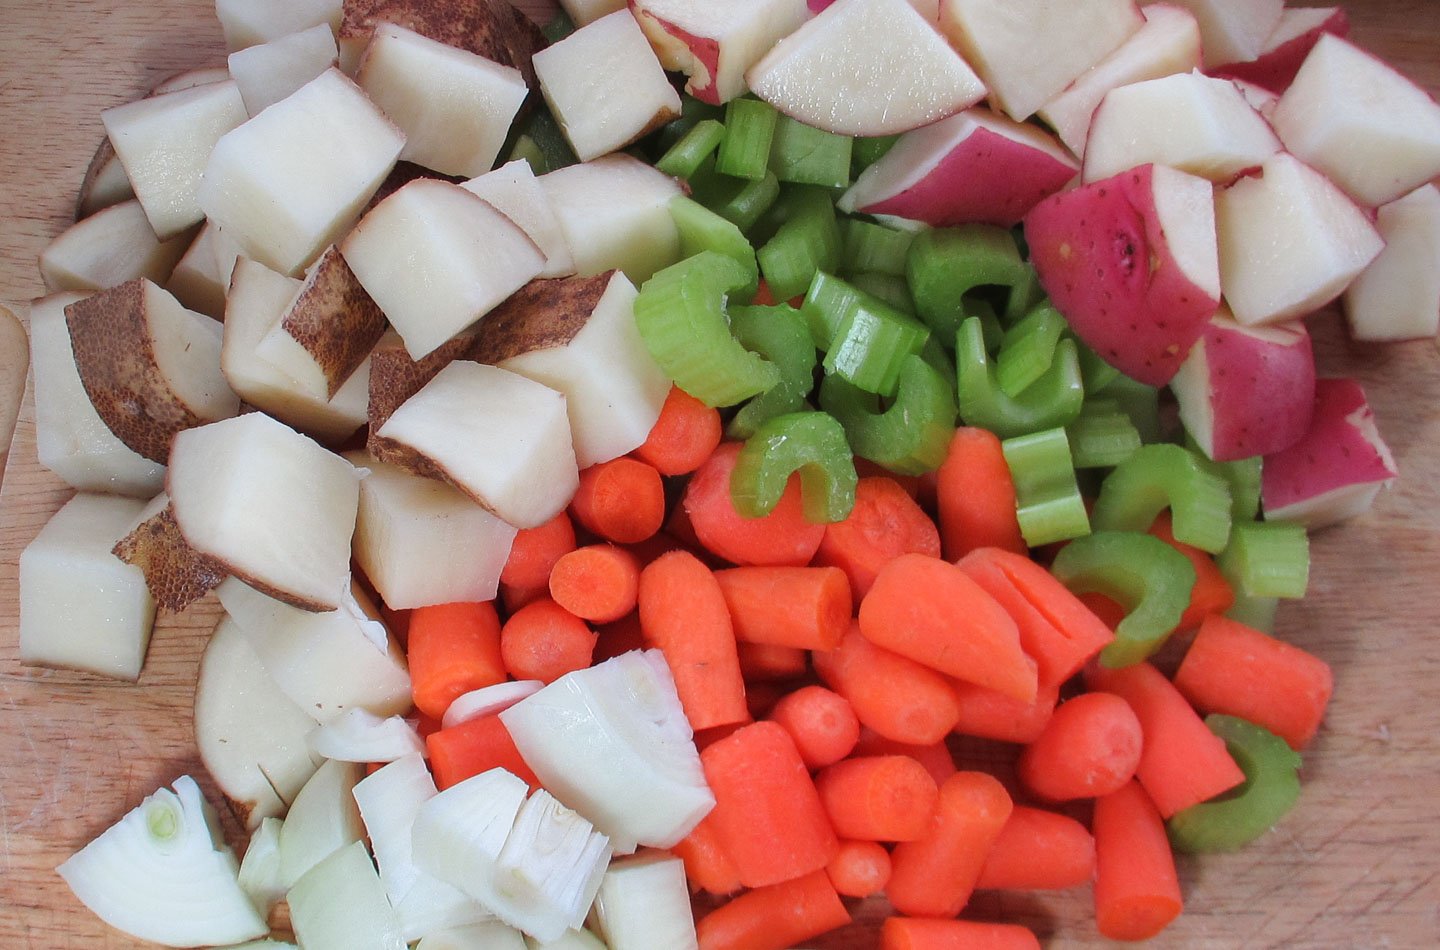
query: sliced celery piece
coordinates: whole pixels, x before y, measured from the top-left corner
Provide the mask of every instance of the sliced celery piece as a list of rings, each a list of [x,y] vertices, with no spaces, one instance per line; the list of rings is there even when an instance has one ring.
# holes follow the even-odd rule
[[[1102,392],[1121,375],[1120,370],[1105,362],[1093,349],[1081,342],[1077,341],[1082,376],[1087,394],[1094,394]]]
[[[909,356],[902,366],[895,398],[888,408],[881,411],[878,398],[834,375],[826,376],[820,385],[819,404],[841,423],[854,453],[901,475],[919,475],[935,470],[943,461],[955,429],[956,407],[949,377],[933,367],[922,356]]]
[[[708,250],[717,252],[733,259],[745,269],[749,279],[745,285],[734,290],[732,296],[742,301],[747,301],[753,298],[758,288],[759,272],[755,252],[738,227],[728,220],[687,197],[677,196],[670,201],[669,210],[679,232],[682,260]]]
[[[699,123],[708,120],[723,121],[725,111],[717,106],[703,102],[687,94],[681,94],[681,115],[658,129],[644,144],[653,151],[652,159],[667,151]]]
[[[839,327],[823,361],[826,374],[835,374],[861,389],[883,396],[892,396],[897,388],[901,368],[907,358],[920,353],[931,332],[924,325],[876,298],[867,295]]]
[[[1146,531],[1160,512],[1170,507],[1175,540],[1217,554],[1225,549],[1231,529],[1231,501],[1228,487],[1223,479],[1207,470],[1196,455],[1177,445],[1158,443],[1143,446],[1117,467],[1104,481],[1091,515],[1097,531]]]
[[[913,300],[909,294],[908,285],[903,278],[885,274],[860,272],[852,274],[850,278],[853,285],[874,297],[883,301],[908,316],[915,316]]]
[[[1061,340],[1054,361],[1046,373],[1017,397],[1006,396],[999,388],[995,368],[984,346],[982,321],[976,316],[964,321],[957,336],[956,357],[959,408],[961,417],[967,424],[987,428],[1004,439],[1067,425],[1078,416],[1083,402],[1084,392],[1073,340]]]
[[[1176,628],[1189,601],[1196,578],[1195,569],[1186,556],[1162,540],[1140,531],[1100,531],[1071,542],[1058,553],[1050,571],[1074,594],[1100,593],[1124,607],[1128,613],[1115,629],[1116,637],[1098,656],[1102,665],[1111,668],[1130,666],[1152,655]]]
[[[1245,774],[1245,780],[1238,788],[1217,799],[1197,804],[1176,813],[1167,821],[1167,831],[1172,844],[1177,850],[1189,853],[1221,852],[1238,850],[1266,833],[1295,805],[1300,793],[1298,771],[1302,764],[1301,757],[1281,738],[1261,727],[1238,717],[1214,714],[1205,718],[1206,726],[1225,742],[1227,750]]]
[[[748,180],[759,180],[766,174],[779,113],[769,103],[747,97],[731,100],[726,107],[724,140],[720,143],[716,166],[717,172]]]
[[[1128,416],[1122,412],[1114,401],[1103,398],[1086,399],[1077,418],[1067,426],[1075,467],[1079,469],[1106,468],[1116,466],[1131,456],[1142,444],[1139,434]]]
[[[528,137],[543,157],[546,170],[551,171],[578,163],[578,159],[571,148],[555,118],[543,105],[537,104],[524,118],[517,122],[513,132],[517,142],[522,135]]]
[[[816,349],[828,350],[840,328],[852,312],[860,306],[867,295],[852,284],[821,270],[815,274],[800,309]]]
[[[916,236],[908,253],[906,273],[919,314],[936,331],[948,339],[956,332],[965,316],[965,295],[979,287],[994,286],[1013,288],[1029,281],[1029,266],[1022,260],[1011,232],[995,226],[975,224],[958,227],[928,230]]]
[[[773,236],[760,247],[757,254],[761,270],[775,300],[786,300],[806,292],[818,271],[833,273],[838,268],[841,251],[841,239],[833,205],[830,198],[822,189],[804,188],[787,195],[785,200],[787,217]]]
[[[1129,417],[1146,444],[1162,441],[1163,434],[1159,409],[1159,390],[1118,373],[1096,392],[1116,401],[1120,407]]]
[[[921,358],[942,374],[946,380],[951,381],[956,380],[956,368],[954,362],[942,343],[935,335],[931,333],[920,353]]]
[[[769,159],[769,167],[780,181],[842,189],[849,185],[852,147],[853,139],[815,128],[784,115],[779,115],[775,126]]]
[[[761,180],[749,181],[722,175],[703,167],[691,181],[695,199],[733,223],[747,235],[774,205],[780,196],[780,184],[772,173],[767,173]]]
[[[1228,544],[1217,560],[1219,568],[1238,593],[1253,597],[1298,599],[1304,597],[1308,585],[1309,561],[1308,535],[1303,525],[1279,521],[1241,523],[1233,526]]]
[[[697,123],[675,142],[655,164],[656,169],[675,177],[688,179],[694,175],[701,165],[720,145],[726,134],[726,127],[717,120],[707,119]]]
[[[738,455],[731,476],[731,497],[737,511],[744,517],[757,518],[769,514],[779,502],[790,476],[799,472],[805,518],[813,523],[832,523],[844,520],[853,509],[858,479],[851,451],[840,423],[827,413],[811,411],[787,414],[768,420],[748,439]]]
[[[1064,428],[1054,428],[1006,439],[1002,443],[1002,450],[1015,485],[1018,522],[1026,544],[1032,547],[1089,535],[1090,525],[1083,499],[1080,494]]]
[[[644,283],[634,303],[635,322],[648,351],[670,378],[684,390],[712,407],[733,405],[768,390],[781,380],[778,367],[745,349],[730,332],[724,311],[725,294],[744,286],[750,277],[743,266],[731,258],[708,250],[664,269]]]
[[[1027,263],[1023,271],[1008,293],[1003,315],[1006,321],[1012,323],[1022,318],[1045,298],[1044,290],[1039,281],[1038,274],[1033,266]]]
[[[725,429],[730,438],[748,439],[761,424],[776,416],[801,410],[814,384],[814,370],[819,358],[803,319],[798,311],[784,303],[771,306],[730,306],[729,313],[732,333],[742,345],[772,362],[780,370],[781,382],[742,405]]]
[[[1219,462],[1206,459],[1187,431],[1184,444],[1201,458],[1208,470],[1224,479],[1230,487],[1232,502],[1232,521],[1235,525],[1260,518],[1262,458],[1258,456],[1233,461]]]
[[[856,218],[846,218],[842,225],[844,244],[843,270],[847,273],[873,273],[904,277],[906,273],[906,263],[910,247],[914,240],[915,235]]]
[[[538,176],[548,173],[550,169],[545,155],[533,138],[526,134],[521,134],[515,140],[506,158],[506,163],[517,160],[522,160],[526,161],[534,175]]]
[[[996,378],[1002,392],[1013,399],[1046,373],[1052,365],[1060,338],[1067,326],[1064,317],[1051,305],[1047,303],[1036,307],[1004,333],[996,361]]]
[[[852,153],[852,172],[856,177],[867,168],[885,155],[898,141],[899,135],[871,137],[858,137],[853,140]]]
[[[1274,635],[1279,599],[1274,597],[1252,597],[1236,590],[1234,605],[1225,612],[1225,616],[1260,631]]]

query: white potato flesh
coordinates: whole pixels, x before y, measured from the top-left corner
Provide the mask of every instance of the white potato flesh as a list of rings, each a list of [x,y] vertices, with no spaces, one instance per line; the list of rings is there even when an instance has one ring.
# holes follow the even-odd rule
[[[539,526],[565,509],[578,485],[578,472],[564,395],[519,374],[496,367],[458,360],[445,367],[429,383],[394,412],[376,434],[382,439],[392,440],[435,462],[447,475],[450,481],[500,518],[520,529]]]
[[[103,111],[100,117],[138,198],[157,237],[167,240],[206,217],[196,194],[214,145],[226,134],[243,123],[248,118],[238,86],[232,81],[205,84],[144,99]]]
[[[208,222],[202,227],[171,272],[165,286],[186,308],[222,320],[225,313],[225,300],[235,266],[241,252],[239,246],[214,225]]]
[[[1193,12],[1200,26],[1205,67],[1252,61],[1258,57],[1278,25],[1284,11],[1284,0],[1166,0]]]
[[[461,187],[433,179],[419,179],[398,190],[366,214],[341,245],[341,253],[363,287],[386,314],[414,360],[423,357],[480,318],[539,273],[544,265],[544,255],[520,227],[493,207]]]
[[[592,276],[611,269],[622,269],[633,283],[639,286],[659,270],[677,261],[680,254],[679,234],[669,210],[670,200],[684,193],[677,181],[630,155],[617,154],[551,171],[537,179],[553,207],[573,256],[578,276]]]
[[[360,487],[360,506],[354,542],[354,557],[387,606],[398,610],[437,604],[494,600],[501,574],[517,529],[493,515],[452,486],[413,474],[358,451],[345,456],[358,469],[369,470]]]
[[[1428,184],[1406,196],[1379,208],[1376,225],[1386,244],[1385,249],[1347,289],[1343,301],[1352,336],[1358,340],[1380,341],[1435,337],[1440,326],[1440,190]]]
[[[323,24],[338,32],[344,5],[342,0],[215,0],[216,13],[223,31],[227,48],[232,52],[270,41]]]
[[[247,112],[252,116],[287,97],[338,63],[338,50],[334,34],[327,22],[234,52],[228,58],[229,71],[238,86]]]
[[[346,75],[332,68],[286,98],[222,137],[214,148],[200,185],[199,200],[205,214],[243,248],[245,254],[285,274],[296,275],[351,226],[364,206],[389,173],[404,144],[404,136]]]
[[[447,45],[398,25],[379,23],[362,58],[356,76],[357,82],[380,108],[404,131],[407,141],[400,158],[449,175],[471,178],[490,170],[506,140],[511,124],[529,90],[520,70]]]
[[[52,241],[40,255],[40,271],[48,291],[91,291],[114,287],[133,279],[143,277],[162,284],[167,281],[189,245],[189,234],[183,233],[164,241],[158,239],[138,201],[129,200],[105,208],[74,224]]]
[[[76,489],[149,499],[163,488],[165,466],[137,454],[114,434],[97,413],[82,384],[74,360],[64,307],[84,297],[76,293],[61,293],[36,300],[30,307],[30,343],[34,388],[36,445],[39,462]]]
[[[348,462],[282,423],[258,412],[181,432],[173,441],[167,483],[176,522],[187,542],[198,551],[222,562],[231,572],[309,610],[333,610],[341,606],[349,579],[350,544],[358,507],[358,473]]]
[[[720,104],[742,95],[748,90],[744,73],[779,41],[799,27],[810,16],[805,0],[637,0],[631,7],[665,68],[684,72],[690,77],[685,90],[703,101]]]
[[[521,227],[545,256],[545,265],[537,276],[544,278],[564,277],[575,273],[575,259],[558,219],[555,209],[526,160],[519,159],[463,183],[462,187],[486,201]]]
[[[499,366],[540,382],[565,395],[577,463],[582,469],[627,453],[645,441],[670,390],[670,381],[650,354],[636,328],[633,307],[637,291],[624,274],[617,271],[580,331],[567,344],[524,353],[499,362]]]
[[[146,504],[136,499],[80,493],[59,510],[21,554],[19,562],[19,652],[22,663],[76,669],[133,681],[139,677],[148,646],[156,608],[141,571],[115,557],[110,550],[131,528]]]
[[[135,198],[133,189],[122,165],[106,138],[81,184],[76,217],[81,220],[105,208]]]
[[[172,295],[154,284],[146,283],[144,298],[145,315],[156,366],[175,394],[200,417],[206,419],[223,419],[234,415],[238,408],[238,399],[225,381],[219,365],[223,334],[220,325],[208,317],[185,309]]]
[[[628,10],[620,10],[592,22],[533,56],[533,63],[542,92],[573,150],[584,162],[623,148],[680,113],[681,101],[638,23]]]
[[[600,930],[609,946],[639,950],[664,950],[668,948],[697,946],[694,920],[683,862],[678,857],[658,852],[612,860],[597,892],[594,912]]]
[[[149,94],[155,96],[214,83],[223,82],[232,78],[226,66],[210,66],[184,70],[169,76],[154,86]]]
[[[322,761],[309,752],[307,737],[317,723],[284,694],[274,682],[243,632],[228,616],[218,624],[203,654],[196,684],[194,715],[196,744],[205,767],[225,795],[240,806],[242,821],[253,831],[265,818],[282,815]]]

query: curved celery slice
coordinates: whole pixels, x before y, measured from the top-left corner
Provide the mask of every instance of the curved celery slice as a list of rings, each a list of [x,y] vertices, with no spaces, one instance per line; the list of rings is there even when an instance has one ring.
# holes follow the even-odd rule
[[[996,357],[996,378],[1002,392],[1013,399],[1045,374],[1053,363],[1061,337],[1067,325],[1063,316],[1048,302],[1034,308],[1004,333],[1000,349]]]
[[[782,182],[822,186],[826,188],[843,188],[849,185],[853,144],[852,138],[819,129],[782,114],[777,116],[768,161],[769,167]]]
[[[772,143],[779,114],[769,103],[753,98],[735,98],[726,105],[726,127],[723,139],[719,146],[715,169],[720,173],[749,180],[760,180],[767,172]]]
[[[1188,603],[1196,578],[1194,567],[1186,557],[1164,541],[1139,531],[1100,531],[1072,542],[1060,551],[1050,569],[1057,579],[1075,594],[1099,593],[1120,604],[1128,613],[1115,629],[1116,639],[1099,653],[1102,666],[1113,668],[1129,666],[1144,660],[1158,649],[1177,626]]]
[[[1054,428],[1008,439],[1002,443],[1002,451],[1015,486],[1017,519],[1026,544],[1033,547],[1083,536],[1090,532],[1090,523],[1078,485],[1067,435],[1063,428]]]
[[[785,304],[771,306],[736,306],[729,309],[732,333],[742,345],[772,362],[780,370],[781,382],[742,405],[727,427],[727,434],[733,438],[746,439],[764,422],[777,416],[802,410],[813,385],[817,354],[800,312]]]
[[[851,274],[850,279],[854,286],[876,298],[908,316],[914,316],[914,304],[906,282],[903,277],[873,272],[859,272]]]
[[[964,295],[981,286],[1028,287],[1030,267],[1022,259],[1011,231],[991,225],[972,224],[958,227],[928,230],[916,236],[907,255],[906,274],[920,316],[938,333],[950,339],[966,317]]]
[[[719,147],[726,136],[726,127],[716,119],[705,119],[696,123],[675,142],[655,164],[657,169],[671,176],[688,179],[698,170],[703,162]]]
[[[1238,789],[1219,799],[1200,803],[1180,811],[1168,820],[1167,829],[1172,844],[1177,850],[1193,853],[1234,851],[1255,840],[1271,828],[1293,807],[1301,791],[1297,773],[1302,759],[1284,740],[1261,727],[1236,717],[1214,714],[1205,718],[1206,727],[1225,741],[1228,751],[1245,774],[1245,780]]]
[[[1151,444],[1143,446],[1117,467],[1104,481],[1092,512],[1092,520],[1097,530],[1145,532],[1164,508],[1171,508],[1175,540],[1211,553],[1219,553],[1225,549],[1230,534],[1231,520],[1231,501],[1229,487],[1223,479],[1209,471],[1195,454],[1173,444]]]
[[[1080,469],[1113,467],[1128,459],[1142,444],[1140,435],[1128,415],[1124,413],[1114,401],[1103,397],[1085,399],[1080,415],[1067,427],[1075,468]]]
[[[885,396],[892,396],[897,388],[901,368],[907,358],[920,353],[931,332],[921,323],[875,297],[865,294],[839,326],[828,348],[823,362],[825,373],[838,375],[859,389]]]
[[[778,367],[745,349],[730,332],[725,313],[725,294],[746,285],[749,275],[737,261],[711,250],[667,267],[646,281],[633,303],[637,327],[648,351],[669,377],[686,392],[712,407],[733,405],[767,390],[781,381]]]
[[[877,398],[835,376],[828,376],[822,381],[819,397],[821,407],[839,421],[855,454],[902,475],[920,475],[936,469],[942,463],[955,428],[956,409],[954,395],[947,378],[919,355],[908,357],[901,369],[895,399],[888,409],[879,412]]]
[[[1057,348],[1054,360],[1045,373],[1016,397],[1007,396],[999,387],[995,367],[985,348],[982,323],[979,317],[970,317],[963,322],[957,335],[956,358],[959,408],[962,419],[968,424],[989,429],[1004,439],[1067,425],[1079,415],[1085,394],[1073,340],[1062,340]]]
[[[844,429],[834,417],[822,412],[798,412],[777,417],[764,423],[744,445],[737,457],[730,484],[732,502],[743,517],[755,518],[767,516],[779,502],[791,474],[799,472],[805,517],[813,523],[831,523],[845,520],[853,508],[858,479]]]
[[[744,268],[748,276],[747,284],[734,290],[731,296],[747,301],[753,298],[758,289],[759,271],[754,250],[739,228],[731,221],[687,197],[678,196],[670,201],[668,208],[680,237],[681,259],[687,259],[705,251],[714,251],[734,260]]]
[[[904,278],[906,271],[907,256],[916,235],[857,218],[845,218],[842,224],[843,246],[843,266],[847,273],[874,273]]]
[[[806,292],[818,271],[835,272],[840,264],[842,242],[833,204],[828,192],[818,188],[804,187],[791,190],[783,200],[781,212],[787,216],[774,235],[759,248],[757,255],[760,268],[775,300],[787,300]]]

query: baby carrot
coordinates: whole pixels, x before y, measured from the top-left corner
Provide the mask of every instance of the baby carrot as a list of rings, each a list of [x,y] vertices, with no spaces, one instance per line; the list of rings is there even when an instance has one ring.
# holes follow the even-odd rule
[[[881,926],[879,950],[1039,950],[1039,941],[1031,931],[1022,925],[951,919],[889,917]]]
[[[1064,889],[1080,886],[1091,880],[1095,866],[1095,848],[1093,836],[1080,821],[1055,812],[1017,804],[992,845],[976,885],[976,889],[1010,889],[1025,890]]]
[[[1040,798],[1055,801],[1097,797],[1113,792],[1132,778],[1140,761],[1142,749],[1141,724],[1127,702],[1119,696],[1107,693],[1089,693],[1074,698],[1058,707],[1043,731],[1022,753],[1017,763],[1018,777],[1027,790]]]
[[[922,764],[939,785],[957,771],[953,756],[944,740],[922,745],[899,742],[880,735],[867,727],[862,726],[859,739],[853,751],[853,755],[878,755],[901,754],[914,758]]]
[[[1093,822],[1096,856],[1096,870],[1093,893],[1097,925],[1101,934],[1112,939],[1133,941],[1148,939],[1163,930],[1182,910],[1182,900],[1173,857],[1161,816],[1139,783],[1131,782],[1096,801]]]
[[[941,552],[939,533],[933,521],[896,480],[886,477],[860,478],[857,486],[854,508],[846,519],[826,526],[824,536],[816,553],[814,563],[839,568],[848,578],[856,607],[868,591],[880,569],[891,560],[903,553],[919,553],[939,557]]]
[[[1035,700],[1027,704],[996,691],[956,680],[952,683],[959,713],[954,731],[958,734],[1022,744],[1033,741],[1046,726],[1055,708],[1058,697],[1058,685],[1038,684]]]
[[[696,923],[696,934],[700,950],[783,950],[849,923],[851,918],[823,869],[793,879],[749,891],[705,915]]]
[[[812,662],[821,680],[850,702],[861,724],[889,739],[919,745],[926,745],[943,740],[955,725],[959,714],[954,691],[948,678],[926,666],[875,645],[863,637],[854,623],[836,651],[812,654]]]
[[[734,862],[741,883],[748,887],[764,887],[824,869],[838,848],[838,841],[814,784],[791,738],[779,724],[764,721],[742,726],[727,737],[707,746],[701,753],[701,763],[717,803],[710,814],[720,846]]]
[[[999,691],[1027,704],[1035,699],[1037,687],[1036,665],[1021,649],[1016,623],[997,601],[956,566],[938,558],[906,553],[886,564],[860,606],[859,623],[862,634],[873,643],[962,680]]]
[[[527,782],[532,789],[540,786],[539,780],[524,761],[499,716],[495,714],[471,719],[451,727],[438,730],[426,737],[426,746],[437,787],[442,790],[473,776],[497,767],[506,769]]]
[[[451,702],[464,693],[504,681],[507,677],[500,647],[500,622],[492,602],[443,604],[418,608],[411,613],[407,656],[415,706],[428,715],[440,720]]]
[[[804,675],[808,669],[808,652],[798,648],[743,642],[737,642],[737,652],[743,677],[748,684],[763,680],[788,679]]]
[[[715,895],[726,895],[738,891],[742,886],[734,863],[721,845],[712,820],[708,815],[693,828],[689,834],[671,849],[684,865],[686,877],[691,886]]]
[[[575,549],[576,539],[573,525],[568,514],[562,511],[549,521],[534,528],[522,529],[517,532],[500,578],[501,584],[508,588],[543,589],[547,584],[550,573],[556,561],[564,554]]]
[[[548,582],[549,595],[559,605],[580,618],[595,623],[608,623],[619,619],[632,611],[637,603],[640,565],[629,551],[610,544],[596,544],[578,548],[561,556],[554,564]]]
[[[665,519],[665,499],[663,482],[659,472],[646,463],[627,456],[592,465],[580,472],[578,487],[571,501],[570,511],[581,525],[600,538],[622,544],[632,544],[646,540],[659,531]]]
[[[768,718],[782,726],[790,735],[808,768],[817,769],[834,764],[850,754],[859,738],[860,728],[859,721],[851,704],[837,693],[818,685],[809,685],[784,695],[770,710]]]
[[[1092,662],[1085,670],[1086,685],[1092,690],[1117,694],[1129,704],[1140,724],[1143,740],[1136,777],[1163,818],[1238,786],[1246,776],[1227,751],[1224,741],[1210,731],[1183,695],[1152,665],[1142,662],[1126,668],[1110,670]]]
[[[834,649],[848,628],[852,609],[849,583],[844,573],[835,567],[745,566],[716,571],[715,575],[730,613],[736,638],[745,642],[823,651]]]
[[[674,551],[657,558],[640,573],[638,602],[641,630],[646,645],[661,649],[672,672],[681,704],[694,731],[746,721],[749,716],[730,615],[714,574],[693,556],[682,551]]]
[[[696,540],[707,550],[730,563],[741,565],[782,565],[803,566],[811,561],[824,536],[825,525],[808,522],[804,515],[798,474],[791,477],[779,502],[771,513],[761,518],[745,518],[736,511],[731,498],[730,479],[741,444],[730,442],[721,444],[691,478],[684,494],[683,507]]]
[[[512,614],[502,627],[500,641],[502,658],[509,675],[518,680],[538,680],[549,683],[568,673],[591,666],[597,636],[584,621],[550,599],[539,599]]]
[[[921,837],[929,829],[938,799],[938,786],[922,765],[907,755],[848,758],[822,769],[815,777],[815,785],[836,833],[843,838],[877,841],[908,841]]]
[[[997,547],[1019,554],[1027,551],[1018,523],[1014,483],[998,437],[984,428],[960,427],[953,436],[945,459],[936,473],[938,518],[944,556],[953,562],[978,547]]]
[[[1315,736],[1333,688],[1333,675],[1327,663],[1312,654],[1224,616],[1213,615],[1206,618],[1174,676],[1175,687],[1204,713],[1218,712],[1242,718],[1281,736],[1293,749],[1301,749]]]
[[[992,844],[1013,809],[1012,800],[997,779],[983,772],[959,771],[940,786],[939,801],[929,829],[917,840],[898,843],[892,852],[893,872],[885,893],[894,907],[904,914],[914,916],[953,917],[965,908]]]
[[[835,856],[826,867],[826,873],[835,889],[842,897],[865,898],[881,893],[889,879],[892,867],[889,853],[883,845],[874,841],[842,840]]]
[[[593,654],[593,663],[599,663],[629,651],[644,649],[645,644],[641,630],[638,611],[633,611],[618,620],[596,627],[597,640]]]
[[[720,442],[722,434],[722,422],[718,411],[673,385],[662,406],[660,413],[645,442],[634,450],[634,456],[652,466],[663,475],[671,476],[688,474],[700,466]]]
[[[1176,541],[1173,534],[1170,512],[1165,510],[1158,516],[1149,530],[1150,534],[1166,542],[1188,558],[1196,572],[1196,580],[1192,588],[1189,602],[1177,626],[1178,630],[1189,630],[1198,627],[1205,618],[1212,614],[1223,614],[1233,606],[1235,598],[1233,589],[1209,554],[1195,547]]]

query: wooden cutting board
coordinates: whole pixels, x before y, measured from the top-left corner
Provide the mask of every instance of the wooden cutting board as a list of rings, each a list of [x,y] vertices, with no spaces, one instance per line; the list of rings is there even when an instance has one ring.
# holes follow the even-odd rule
[[[1433,607],[1440,553],[1440,363],[1432,341],[1383,347],[1348,344],[1332,315],[1313,320],[1323,371],[1363,378],[1404,477],[1368,517],[1315,538],[1311,598],[1283,608],[1278,632],[1329,661],[1336,670],[1336,694],[1324,727],[1304,761],[1305,792],[1297,809],[1272,833],[1240,854],[1181,861],[1188,911],[1155,945],[1169,947],[1424,947],[1440,945],[1440,828],[1434,815],[1440,769],[1440,674]],[[0,500],[0,945],[7,948],[132,947],[138,944],[107,929],[77,903],[52,868],[159,786],[186,772],[204,776],[193,747],[190,708],[198,658],[218,613],[210,600],[159,625],[139,684],[120,684],[85,675],[25,668],[16,660],[18,554],[70,492],[35,461],[33,400],[27,391]],[[81,176],[102,134],[100,110],[130,100],[176,70],[224,62],[220,33],[205,0],[50,0],[44,3],[7,3],[0,35],[0,301],[16,308],[43,290],[34,264],[38,253],[69,222]],[[1430,0],[1358,0],[1350,4],[1355,39],[1401,66],[1431,91],[1440,91],[1440,4]],[[981,894],[971,906],[976,916],[1026,922],[1055,947],[1097,945],[1085,890],[1057,895]],[[873,947],[881,906],[872,901],[854,908],[862,922],[815,944],[835,948]]]

